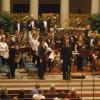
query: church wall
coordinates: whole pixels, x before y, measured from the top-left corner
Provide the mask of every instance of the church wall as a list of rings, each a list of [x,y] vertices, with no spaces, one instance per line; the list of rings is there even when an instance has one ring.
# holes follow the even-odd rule
[[[91,11],[91,0],[70,0],[70,13],[75,13],[79,12],[86,13],[90,13]]]
[[[76,12],[90,13],[91,11],[91,0],[69,0],[70,2],[70,6],[69,10],[70,8],[70,13],[78,13]],[[60,0],[39,0],[39,4],[42,5],[51,5],[52,4],[56,5],[60,5]],[[15,4],[19,4],[22,5],[20,4],[27,5],[28,7],[29,10],[29,5],[30,0],[11,0],[11,13],[13,9],[13,5]],[[1,1],[2,0],[0,0],[0,1]],[[0,7],[1,7],[1,6],[0,5]],[[59,8],[60,8],[60,7],[59,6]]]
[[[2,6],[1,3],[2,5],[1,0],[0,1],[0,12],[1,10]]]

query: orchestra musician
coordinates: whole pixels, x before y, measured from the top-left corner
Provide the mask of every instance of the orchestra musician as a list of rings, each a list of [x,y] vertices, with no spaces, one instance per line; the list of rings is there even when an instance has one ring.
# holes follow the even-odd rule
[[[92,55],[92,59],[93,67],[94,69],[99,71],[100,69],[100,53],[99,49],[95,49]]]
[[[5,35],[3,36],[2,37],[0,43],[0,56],[2,64],[3,65],[7,64],[8,63],[9,53],[8,44],[6,43],[6,39]]]
[[[23,31],[23,24],[20,19],[16,19],[18,20],[15,22],[13,26],[14,32],[16,31],[21,32]]]
[[[19,31],[15,31],[15,35],[14,38],[17,44],[18,42],[20,44],[22,41],[21,33]]]
[[[40,44],[38,50],[38,56],[39,58],[37,62],[38,64],[38,73],[39,79],[44,79],[44,74],[47,69],[47,65],[48,55],[49,51],[51,54],[52,50],[49,46],[48,48],[48,45],[45,40],[46,39],[42,39],[40,42]]]
[[[43,20],[44,27],[45,31],[44,30],[45,33],[50,32],[50,23],[51,21],[49,17],[48,18],[44,17]]]
[[[91,26],[89,25],[87,25],[85,30],[84,31],[85,38],[87,41],[88,37],[92,36],[91,35]]]
[[[40,42],[39,42],[36,34],[35,34],[30,41],[30,45],[32,49],[32,62],[35,64],[38,54],[38,49]]]
[[[33,17],[28,21],[27,22],[27,27],[28,31],[32,31],[32,29],[33,29],[38,26],[36,26],[36,21]]]
[[[9,49],[9,58],[8,62],[10,70],[10,76],[11,80],[13,78],[15,78],[15,71],[16,67],[15,56],[17,54],[17,50],[15,48],[15,43],[13,41]]]
[[[56,51],[52,51],[49,56],[48,59],[48,64],[49,72],[52,72],[54,67],[54,62],[56,55]]]
[[[77,69],[78,71],[82,71],[83,66],[83,62],[85,55],[85,49],[84,45],[84,41],[83,37],[84,39],[83,35],[80,35],[76,45],[75,46],[75,51],[78,52],[77,59]]]
[[[89,49],[93,50],[95,46],[99,40],[99,38],[97,36],[95,31],[93,31],[92,30],[91,35],[88,39],[88,42],[87,42]]]

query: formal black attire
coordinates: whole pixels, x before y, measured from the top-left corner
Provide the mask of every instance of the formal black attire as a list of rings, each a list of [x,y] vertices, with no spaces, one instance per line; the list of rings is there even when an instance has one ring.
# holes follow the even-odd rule
[[[36,25],[36,27],[40,29],[41,36],[42,35],[44,35],[45,31],[44,23],[43,20],[37,20]]]
[[[82,44],[81,46],[78,42],[77,44],[77,49],[79,54],[77,56],[77,69],[78,71],[82,71],[83,66],[84,62],[83,63],[85,56],[85,47],[84,49]]]
[[[39,57],[37,63],[38,61],[38,73],[39,79],[44,79],[44,74],[46,70],[46,58],[45,51],[46,53],[46,49],[47,48],[39,47],[38,51],[40,52],[38,53]]]
[[[2,93],[0,95],[0,100],[11,100],[11,98],[8,94]]]
[[[9,51],[9,61],[10,73],[10,78],[14,78],[15,76],[15,70],[17,66],[16,62],[15,61],[15,55],[17,54],[17,50],[14,48],[10,48]]]
[[[50,32],[50,28],[51,20],[49,18],[47,21],[47,32]]]
[[[84,29],[84,33],[86,40],[88,37],[88,35],[90,30],[86,29],[85,31]]]
[[[32,31],[33,27],[37,28],[37,21],[36,20],[32,20],[32,21],[30,19],[27,23],[27,27],[28,31]],[[34,26],[32,26],[32,22],[33,21],[34,22]]]
[[[13,28],[14,30],[15,31],[13,32],[18,31],[22,32],[24,27],[23,28],[23,23],[21,22],[15,22]],[[18,23],[19,25],[19,31],[18,29]]]
[[[94,37],[90,37],[89,40],[89,44],[91,41],[92,38],[93,40],[93,45],[95,46],[99,40],[100,39],[96,36]]]
[[[63,44],[61,48],[61,58],[63,61],[62,65],[63,79],[69,79],[70,78],[71,68],[71,62],[72,54],[72,50],[71,45],[67,45]]]

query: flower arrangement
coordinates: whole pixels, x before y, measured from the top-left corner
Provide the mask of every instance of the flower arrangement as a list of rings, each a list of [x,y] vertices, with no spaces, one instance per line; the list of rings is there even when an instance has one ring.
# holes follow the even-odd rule
[[[0,27],[2,30],[3,28],[5,32],[12,32],[13,28],[12,30],[13,26],[13,19],[11,15],[10,16],[9,12],[2,11],[4,12],[0,12]]]
[[[98,14],[94,14],[90,16],[91,17],[87,19],[87,23],[91,25],[91,26],[94,31],[98,31],[99,34],[100,32],[100,13]]]

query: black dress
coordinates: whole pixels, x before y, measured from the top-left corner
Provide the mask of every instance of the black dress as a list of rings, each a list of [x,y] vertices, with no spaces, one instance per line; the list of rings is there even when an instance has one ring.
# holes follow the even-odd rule
[[[84,53],[85,53],[84,49],[85,50],[83,47],[83,45],[77,44],[77,49],[79,53],[79,55],[77,55],[77,69],[78,71],[82,71],[83,65],[84,55],[85,57]]]

